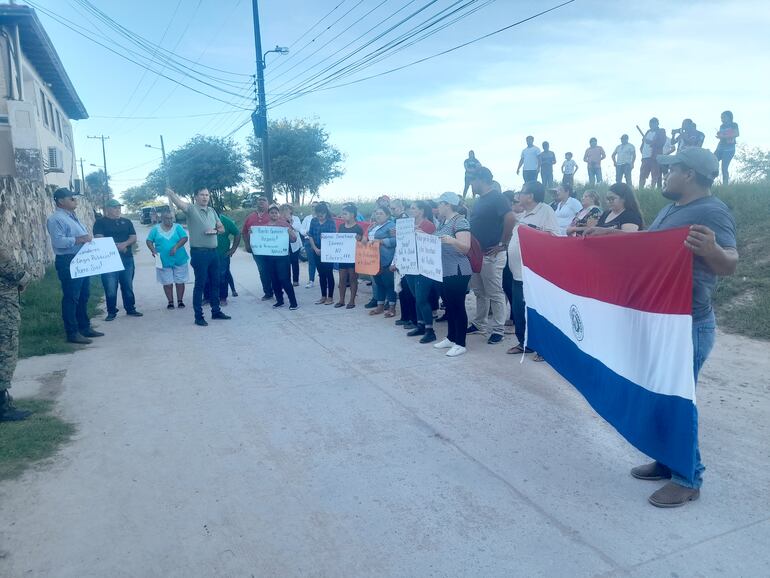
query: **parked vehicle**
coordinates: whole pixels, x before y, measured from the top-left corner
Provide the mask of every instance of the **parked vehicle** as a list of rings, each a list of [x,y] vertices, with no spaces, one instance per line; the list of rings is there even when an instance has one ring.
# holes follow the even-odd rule
[[[145,206],[140,209],[140,223],[146,225],[155,224],[159,222],[160,218],[159,219],[158,207],[154,206]]]

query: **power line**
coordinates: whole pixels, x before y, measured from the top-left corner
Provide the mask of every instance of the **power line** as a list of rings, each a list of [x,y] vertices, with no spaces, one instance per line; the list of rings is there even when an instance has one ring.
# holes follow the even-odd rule
[[[335,77],[339,73],[343,72],[363,61],[402,43],[424,30],[449,17],[452,13],[458,11],[457,6],[465,1],[463,8],[473,4],[479,0],[457,0],[411,28],[358,60],[337,71],[331,72],[333,69],[352,57],[360,53],[360,51],[386,36],[417,16],[437,2],[434,0],[425,4],[389,28],[370,39],[362,45],[352,49],[348,53],[314,74],[288,89],[291,93],[303,92],[319,83]],[[328,72],[330,72],[328,76],[313,84],[308,84]],[[339,49],[327,58],[327,60],[345,50]],[[368,31],[353,41],[354,42],[366,36]],[[318,66],[318,64],[305,70],[309,71]],[[285,83],[276,88],[282,89],[287,83]],[[298,78],[301,74],[294,77],[294,79]]]
[[[431,0],[384,31],[378,34],[360,46],[353,49],[345,56],[339,59],[319,72],[306,79],[305,82],[311,80],[328,71],[355,55],[361,50],[374,43],[392,32],[433,5],[439,0]],[[320,62],[307,68],[287,81],[275,88],[280,89],[289,84],[300,77],[304,74],[323,64],[347,48],[347,46],[337,50]],[[366,37],[367,34],[386,22],[405,8],[413,3],[416,0],[411,0],[398,10],[379,22],[374,26],[353,40],[348,46]],[[288,91],[294,92],[302,84],[301,82]]]
[[[67,19],[36,5],[32,0],[28,0],[29,4],[34,6],[40,12],[47,15],[54,20],[77,34],[78,34],[118,56],[143,68],[147,68],[152,72],[170,81],[201,95],[226,104],[231,104],[223,99],[204,92],[158,71],[140,62],[129,57],[117,50],[97,40],[85,33],[78,30],[76,26],[71,25]],[[219,89],[228,94],[238,96],[237,94],[227,90]],[[246,108],[242,110],[250,110]]]
[[[344,4],[348,0],[342,0],[330,11],[326,14],[297,38],[292,41],[288,46],[289,48],[293,48],[296,44],[316,28],[320,24]],[[296,52],[301,52],[304,47],[303,47],[296,51],[292,51],[288,57],[280,60],[278,64],[272,70],[279,68],[296,55]],[[334,25],[332,24],[327,30]]]
[[[242,82],[213,75],[200,70],[201,64],[194,68],[176,60],[183,58],[138,35],[121,25],[99,10],[86,0],[73,0],[100,21],[130,43],[149,55],[138,53],[114,41],[99,30],[102,37],[107,41],[116,44],[122,48],[129,51],[137,57],[146,59],[155,64],[172,69],[184,76],[221,91],[228,92],[218,85],[226,85],[237,89]],[[83,28],[70,20],[70,24]],[[212,84],[206,80],[218,83]],[[62,15],[58,16],[66,20]]]
[[[371,14],[388,1],[384,0],[378,4],[339,33],[300,61],[271,79],[273,83],[279,78],[319,53],[327,46],[342,35]],[[417,0],[410,0],[399,9],[380,21],[375,25],[349,43],[349,45],[359,40],[416,1]],[[280,88],[290,83],[296,78],[318,66],[323,64],[323,60],[306,69],[279,85]],[[342,50],[342,49],[329,55],[326,59],[330,58]],[[439,0],[432,0],[434,2]]]
[[[210,70],[234,76],[247,77],[251,75],[242,73],[222,69],[201,64],[183,56],[177,54],[151,42],[151,41],[121,25],[87,0],[74,0],[77,2],[132,42],[145,48],[148,46],[153,47],[159,52],[164,54],[169,59],[179,59]]]
[[[294,96],[274,105],[276,107],[301,97],[307,94],[323,90],[330,90],[348,86],[390,74],[427,61],[450,53],[518,26],[544,15],[559,9],[576,1],[574,0],[568,0],[559,4],[530,16],[461,44],[437,53],[379,73],[344,83],[328,86],[324,86],[303,92],[299,92]]]

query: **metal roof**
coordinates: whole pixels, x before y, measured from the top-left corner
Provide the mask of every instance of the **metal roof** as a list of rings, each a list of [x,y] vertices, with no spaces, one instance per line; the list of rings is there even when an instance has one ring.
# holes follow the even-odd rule
[[[65,113],[71,120],[79,120],[88,118],[88,114],[73,85],[50,39],[44,29],[34,10],[27,6],[3,4],[0,8],[0,25],[15,25],[19,27],[19,33],[22,52],[40,76],[48,85]]]

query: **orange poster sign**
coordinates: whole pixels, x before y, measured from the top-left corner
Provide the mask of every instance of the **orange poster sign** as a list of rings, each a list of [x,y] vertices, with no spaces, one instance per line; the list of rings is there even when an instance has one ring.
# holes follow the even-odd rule
[[[375,241],[367,244],[360,242],[356,243],[355,268],[356,274],[375,275],[379,273],[380,267],[380,241]]]

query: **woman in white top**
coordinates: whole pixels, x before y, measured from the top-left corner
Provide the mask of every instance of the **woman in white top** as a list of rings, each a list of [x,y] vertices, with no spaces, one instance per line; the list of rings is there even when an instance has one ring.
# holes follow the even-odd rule
[[[561,183],[557,190],[557,200],[554,207],[555,211],[555,215],[559,226],[559,235],[566,236],[568,227],[570,226],[577,213],[581,211],[582,207],[581,203],[571,195],[572,191],[571,187],[567,184]]]

